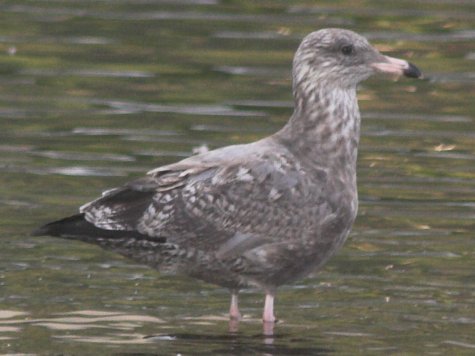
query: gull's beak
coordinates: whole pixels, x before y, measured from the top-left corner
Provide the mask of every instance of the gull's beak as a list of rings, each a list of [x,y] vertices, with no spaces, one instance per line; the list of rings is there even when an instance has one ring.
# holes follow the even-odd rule
[[[383,73],[399,75],[403,75],[407,77],[416,78],[422,78],[422,73],[416,66],[409,62],[405,60],[400,59],[382,55],[380,61],[372,64],[372,67],[377,71]]]

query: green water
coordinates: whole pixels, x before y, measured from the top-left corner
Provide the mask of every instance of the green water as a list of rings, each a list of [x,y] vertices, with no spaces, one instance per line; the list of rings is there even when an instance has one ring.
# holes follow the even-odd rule
[[[0,12],[0,352],[6,354],[115,354],[204,355],[213,354],[312,355],[323,354],[474,355],[475,347],[475,2],[462,0],[376,1],[255,1],[173,0],[29,1],[1,1]],[[426,81],[375,79],[365,82],[359,93],[363,122],[358,172],[360,212],[346,247],[318,274],[280,290],[275,301],[278,319],[274,337],[263,337],[260,318],[264,295],[258,290],[244,291],[240,304],[245,317],[237,332],[229,333],[226,315],[229,299],[227,290],[178,276],[166,276],[90,245],[50,238],[31,238],[28,233],[40,224],[74,213],[78,206],[96,197],[102,190],[121,184],[155,167],[189,156],[194,148],[206,145],[211,148],[253,141],[279,129],[291,114],[290,69],[292,56],[302,36],[321,27],[346,27],[365,34],[377,47],[391,55],[408,59],[424,70]]]

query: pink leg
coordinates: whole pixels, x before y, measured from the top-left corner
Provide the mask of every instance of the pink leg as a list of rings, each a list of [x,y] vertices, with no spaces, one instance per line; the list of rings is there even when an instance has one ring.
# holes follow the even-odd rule
[[[263,322],[266,323],[274,323],[276,320],[273,309],[274,309],[274,295],[268,292],[266,293],[265,304],[263,314]]]
[[[231,321],[232,320],[239,320],[241,319],[241,315],[238,308],[238,296],[237,292],[232,292],[231,299],[230,310],[229,312]]]

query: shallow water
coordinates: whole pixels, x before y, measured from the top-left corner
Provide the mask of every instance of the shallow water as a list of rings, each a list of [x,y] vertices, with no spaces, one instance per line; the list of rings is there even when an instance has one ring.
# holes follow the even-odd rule
[[[475,3],[464,0],[427,0],[390,2],[314,1],[270,2],[194,0],[129,0],[55,1],[5,1],[0,4],[0,235],[0,353],[54,354],[235,354],[296,355],[339,354],[475,354],[475,104]],[[27,234],[39,224],[67,215],[102,191],[138,176],[151,168],[189,156],[196,149],[253,141],[281,128],[291,111],[290,74],[291,58],[302,36],[316,28],[348,27],[364,34],[384,52],[409,59],[423,69],[427,79],[390,81],[379,78],[364,83],[359,93],[363,122],[358,172],[360,201],[359,215],[347,244],[321,272],[294,285],[281,287],[276,300],[278,323],[273,337],[264,337],[260,320],[263,297],[259,290],[244,290],[240,302],[245,317],[238,330],[230,333],[226,315],[229,299],[227,290],[178,276],[165,276],[93,246],[50,238],[32,238]]]

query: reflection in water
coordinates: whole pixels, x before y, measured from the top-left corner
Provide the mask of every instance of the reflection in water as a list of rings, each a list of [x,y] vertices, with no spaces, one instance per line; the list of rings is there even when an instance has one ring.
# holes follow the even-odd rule
[[[94,310],[86,310],[70,312],[47,318],[33,318],[26,312],[7,310],[0,310],[0,340],[13,340],[16,333],[21,332],[27,327],[42,327],[50,330],[52,337],[58,340],[83,343],[118,345],[133,345],[156,344],[161,346],[165,343],[175,343],[185,349],[207,345],[210,351],[219,354],[223,352],[245,352],[249,353],[262,352],[269,355],[315,355],[328,353],[329,349],[314,346],[310,347],[292,346],[292,342],[298,340],[295,335],[279,333],[274,334],[274,323],[265,324],[263,333],[251,334],[239,333],[236,320],[232,327],[236,330],[231,330],[227,333],[191,332],[167,332],[170,323],[154,316],[125,314],[125,313]],[[214,325],[220,330],[228,318],[215,316],[205,316],[197,318],[187,318],[181,321],[182,327],[190,330],[205,326]],[[161,333],[148,335],[138,331],[146,324],[152,324],[155,330],[162,329]],[[245,318],[243,328],[248,328],[250,323],[258,326],[262,321]],[[305,340],[299,339],[300,344]],[[311,341],[307,339],[304,343]]]
[[[143,315],[135,315],[102,311],[88,310],[64,313],[64,314],[48,318],[31,318],[28,313],[8,310],[0,310],[0,333],[7,333],[2,337],[12,338],[7,335],[12,332],[19,332],[28,325],[36,327],[43,327],[56,332],[66,332],[63,334],[54,335],[55,338],[67,339],[84,342],[126,344],[144,343],[148,341],[145,336],[135,332],[136,329],[140,327],[145,323],[158,324],[163,324],[164,321],[155,317]],[[88,332],[96,329],[106,329],[108,336],[102,336],[82,334],[78,335],[71,332],[83,331]]]
[[[265,322],[264,320],[263,325],[263,334],[267,343],[272,343],[273,338],[274,334],[275,322]]]
[[[207,349],[210,354],[222,355],[226,354],[235,355],[251,355],[256,353],[266,355],[326,355],[334,352],[333,350],[320,346],[314,342],[316,340],[304,340],[288,335],[276,335],[272,336],[254,335],[242,335],[237,333],[233,333],[220,335],[209,335],[198,333],[188,333],[184,334],[174,334],[173,337],[164,335],[152,336],[148,336],[149,339],[159,343],[164,340],[171,340],[185,344],[189,344],[199,348],[203,345],[207,345]],[[306,347],[293,344],[298,343],[304,344],[310,341],[314,346]]]

